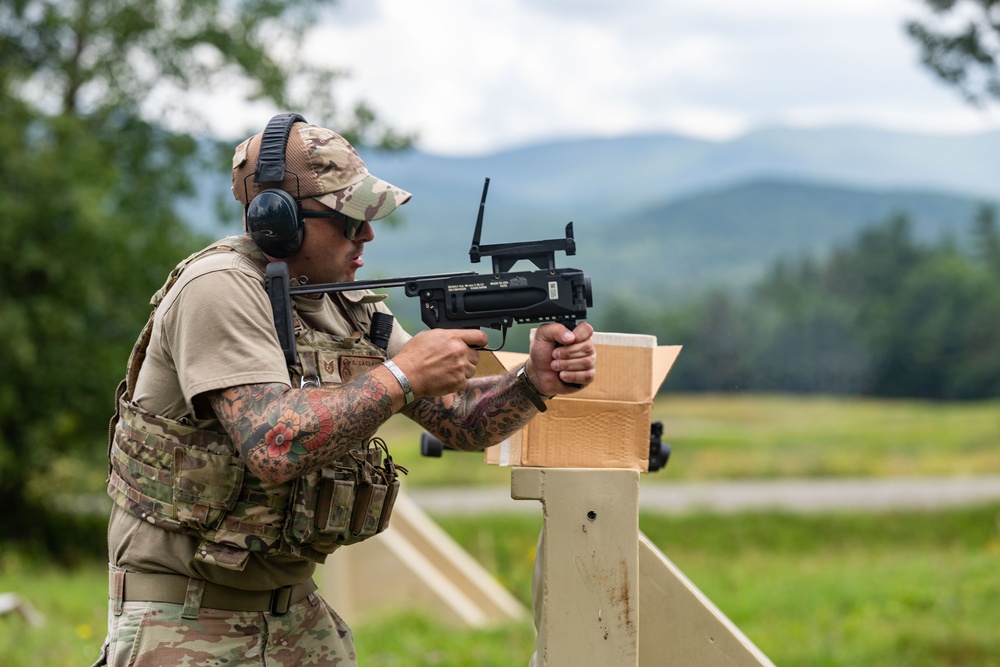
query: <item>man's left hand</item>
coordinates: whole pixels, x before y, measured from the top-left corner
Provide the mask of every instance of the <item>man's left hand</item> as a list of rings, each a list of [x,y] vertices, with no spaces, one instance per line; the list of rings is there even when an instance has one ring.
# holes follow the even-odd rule
[[[572,331],[560,323],[549,323],[537,328],[533,339],[525,372],[533,386],[543,395],[569,394],[577,391],[593,382],[595,375],[596,349],[592,339],[593,328],[588,322],[579,323]]]

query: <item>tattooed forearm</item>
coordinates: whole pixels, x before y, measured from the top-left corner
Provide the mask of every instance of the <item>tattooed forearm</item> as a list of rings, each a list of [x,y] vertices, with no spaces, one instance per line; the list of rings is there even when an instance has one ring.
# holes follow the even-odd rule
[[[280,384],[237,386],[213,393],[208,397],[222,425],[238,445],[250,470],[266,482],[281,482],[322,467],[344,455],[350,446],[368,438],[392,415],[392,402],[383,383],[369,373],[349,383],[330,388],[318,387],[292,389]]]
[[[446,443],[457,449],[468,451],[478,451],[502,441],[524,426],[538,412],[532,403],[516,388],[514,374],[471,379],[469,388],[462,392],[443,397],[421,399],[408,408],[411,417]]]

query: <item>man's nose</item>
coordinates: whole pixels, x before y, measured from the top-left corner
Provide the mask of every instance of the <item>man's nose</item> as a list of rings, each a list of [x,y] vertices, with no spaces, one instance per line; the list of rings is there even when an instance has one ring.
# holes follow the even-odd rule
[[[374,227],[370,221],[365,221],[361,228],[360,228],[356,237],[356,240],[366,242],[372,241],[375,237]]]

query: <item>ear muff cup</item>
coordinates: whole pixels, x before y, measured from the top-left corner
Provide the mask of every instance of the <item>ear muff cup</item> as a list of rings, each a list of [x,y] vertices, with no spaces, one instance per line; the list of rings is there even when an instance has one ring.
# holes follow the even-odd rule
[[[284,259],[293,255],[298,251],[303,240],[304,222],[297,199],[283,189],[265,189],[247,204],[245,212],[246,228],[253,240],[264,253],[272,257]],[[277,114],[270,120],[261,137],[259,153],[253,177],[255,183],[280,183],[286,175],[285,154],[293,123],[306,121],[301,115],[293,113]],[[244,179],[244,193],[248,192],[246,182],[250,175]],[[298,176],[292,172],[287,172],[293,175],[298,184]]]
[[[255,197],[248,205],[246,211],[246,226],[251,238],[262,251],[269,256],[281,259],[294,255],[301,246],[303,239],[304,223],[298,203],[288,192],[278,189],[267,189]]]

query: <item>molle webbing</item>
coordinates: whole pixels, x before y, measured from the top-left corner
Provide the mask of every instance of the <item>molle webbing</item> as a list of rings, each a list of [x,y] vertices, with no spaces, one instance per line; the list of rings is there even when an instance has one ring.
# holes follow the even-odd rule
[[[225,433],[199,429],[145,411],[130,399],[150,340],[156,307],[191,262],[210,253],[236,251],[263,267],[267,261],[245,237],[231,237],[189,257],[177,266],[151,301],[154,309],[130,357],[126,377],[119,386],[109,439],[109,494],[120,507],[141,519],[165,529],[201,537],[194,559],[241,571],[252,552],[297,556],[319,562],[342,545],[362,541],[386,528],[399,485],[398,472],[406,471],[394,464],[385,444],[379,439],[357,444],[331,465],[283,484],[265,485],[248,471],[233,442]],[[340,383],[384,360],[384,352],[361,337],[338,337],[309,329],[295,312],[298,363],[288,368],[293,388],[304,375],[313,384]],[[372,300],[365,299],[360,303],[342,302],[341,307],[353,324],[371,316]]]

